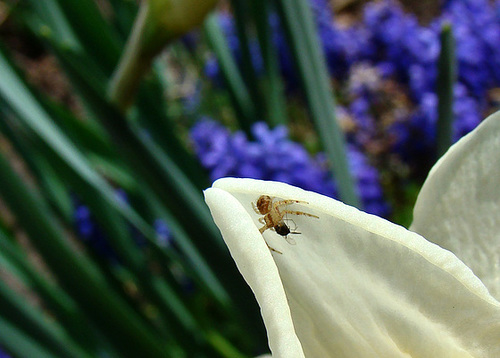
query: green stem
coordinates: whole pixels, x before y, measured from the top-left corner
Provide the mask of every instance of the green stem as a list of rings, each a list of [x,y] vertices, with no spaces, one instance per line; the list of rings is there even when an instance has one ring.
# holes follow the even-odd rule
[[[125,47],[125,50],[113,75],[108,88],[108,95],[111,101],[119,108],[124,111],[132,104],[136,92],[143,77],[150,69],[154,56],[145,56],[143,45],[144,38],[146,30],[146,21],[148,17],[148,2],[143,2],[139,9],[138,15],[135,22],[130,36]]]
[[[442,30],[440,37],[441,47],[441,51],[438,63],[437,96],[438,94],[438,117],[436,133],[437,149],[437,158],[441,157],[448,149],[452,143],[453,117],[453,96],[454,84],[456,81],[456,69],[455,48],[453,34],[451,24],[444,24]]]
[[[126,47],[118,66],[109,85],[108,92],[109,99],[123,112],[131,105],[141,80],[146,73],[150,70],[153,59],[166,45],[199,25],[204,19],[207,13],[215,7],[216,0],[142,0],[137,17],[133,26],[132,32],[127,42]]]

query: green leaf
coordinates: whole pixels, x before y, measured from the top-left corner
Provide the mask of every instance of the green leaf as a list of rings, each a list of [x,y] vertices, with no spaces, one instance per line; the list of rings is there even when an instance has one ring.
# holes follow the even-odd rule
[[[162,310],[162,318],[169,327],[178,327],[170,332],[174,335],[185,333],[181,327],[190,333],[190,339],[198,335],[198,328],[195,320],[183,304],[181,299],[175,295],[167,283],[160,280],[156,277],[143,270],[146,265],[140,251],[135,246],[130,237],[127,227],[113,211],[109,209],[109,203],[99,195],[82,195],[100,223],[107,232],[109,241],[120,256],[136,275],[135,280],[139,287],[143,289],[145,294]],[[53,168],[59,168],[59,171],[67,165],[69,169],[63,171],[63,178],[72,183],[72,188],[81,193],[97,191],[99,194],[99,188],[95,188],[95,183],[88,185],[85,181],[78,178],[82,176],[81,171],[76,170],[72,167],[73,163],[65,161],[61,162],[57,156],[63,156],[58,149],[54,150],[55,155],[45,150],[43,146],[39,146],[39,151],[45,155],[52,163]],[[224,305],[228,305],[228,296],[215,281],[214,276],[207,273],[200,274],[200,276],[212,276],[210,288],[215,289],[214,294]],[[71,144],[47,117],[47,123],[52,129],[57,138],[71,146]],[[38,110],[38,116],[48,117],[34,100],[30,103]],[[181,189],[185,192],[191,190],[192,198],[200,194],[192,189]],[[188,180],[177,182],[188,188]],[[53,144],[50,137],[47,143],[49,147]],[[206,207],[201,200],[201,208],[207,211]],[[24,88],[24,95],[30,95],[26,88]],[[154,241],[154,236],[151,235],[153,245],[158,245]],[[75,158],[81,155],[75,150]],[[16,84],[21,87],[22,83],[18,80]],[[28,124],[32,123],[28,119]],[[209,217],[209,222],[213,225]]]
[[[215,15],[210,15],[204,23],[204,31],[208,42],[215,54],[219,63],[221,72],[226,82],[237,113],[237,118],[240,126],[246,133],[250,133],[251,125],[256,121],[257,111],[248,90],[236,64],[234,59],[231,54],[223,33],[220,28]]]
[[[210,185],[206,173],[202,168],[200,164],[194,156],[186,150],[186,146],[182,143],[177,135],[175,126],[171,119],[165,114],[167,113],[166,102],[163,95],[164,91],[159,79],[160,76],[157,70],[153,70],[154,78],[149,78],[144,80],[136,101],[136,116],[140,124],[147,128],[148,132],[160,146],[164,153],[168,153],[169,156],[193,183],[200,191]]]
[[[30,237],[34,245],[63,287],[80,306],[89,318],[95,322],[108,336],[118,350],[125,354],[135,354],[141,356],[160,357],[167,353],[171,348],[154,335],[150,328],[146,326],[140,318],[128,308],[122,299],[109,290],[103,278],[86,258],[73,252],[66,242],[62,229],[58,227],[47,206],[36,193],[27,188],[19,177],[15,175],[6,159],[0,154],[0,171],[2,172],[3,184],[0,188],[0,194],[26,232]]]
[[[0,87],[0,93],[4,98],[12,107],[40,136],[55,152],[59,154],[66,163],[81,176],[85,179],[91,182],[106,195],[108,195],[108,201],[115,202],[113,191],[100,177],[96,175],[67,139],[59,133],[57,129],[47,116],[46,114],[29,92],[17,78],[15,73],[4,58],[0,56],[0,61],[5,64],[0,71],[0,78],[3,78]],[[115,205],[123,212],[125,208],[123,204],[116,203]],[[120,223],[115,221],[110,221],[119,232],[121,227],[114,225]]]
[[[160,310],[162,314],[160,319],[165,327],[170,327],[170,335],[182,337],[188,335],[184,330],[188,331],[191,337],[198,335],[199,330],[194,319],[184,305],[180,297],[173,292],[168,283],[161,280],[155,275],[151,275],[149,271],[143,269],[148,266],[142,251],[136,246],[131,237],[131,232],[123,220],[114,210],[110,210],[109,205],[100,196],[96,196],[91,199],[84,200],[93,212],[98,221],[102,226],[107,234],[107,240],[123,262],[131,271],[134,275],[133,280],[139,288]],[[39,148],[38,153],[47,153],[45,156],[49,158],[54,157],[43,148]],[[61,168],[62,165],[58,165],[58,158],[52,158],[54,168]],[[77,181],[75,182],[71,177],[67,177],[67,181],[76,183],[73,185],[80,186]],[[36,164],[39,165],[41,161],[39,159]],[[53,172],[52,168],[48,168]]]
[[[69,339],[64,331],[59,325],[52,321],[47,320],[42,313],[33,307],[24,299],[7,287],[3,281],[0,281],[0,311],[3,318],[15,324],[20,327],[29,335],[52,351],[58,356],[65,357],[90,357],[90,355],[84,352],[79,346]]]
[[[58,43],[78,51],[82,49],[79,41],[71,26],[70,21],[65,15],[56,0],[28,0],[26,3],[31,7],[31,11],[25,11],[24,13],[25,21],[35,32],[48,34],[49,32],[53,36]]]
[[[123,44],[116,30],[107,23],[99,10],[95,1],[87,0],[70,1],[64,0],[56,0],[60,7],[63,11],[67,19],[71,19],[70,23],[74,31],[77,35],[82,45],[85,49],[85,53],[90,56],[99,64],[106,74],[111,75],[119,59],[120,52]]]
[[[12,238],[8,238],[7,232],[0,228],[0,266],[4,267],[28,287],[32,288],[48,307],[51,311],[64,326],[75,341],[80,343],[88,352],[96,352],[98,344],[97,343],[94,329],[91,329],[86,318],[67,294],[53,283],[49,283],[31,263],[21,249],[15,245]]]
[[[276,48],[272,40],[272,32],[269,22],[270,13],[273,8],[272,3],[266,0],[255,0],[250,3],[253,19],[255,23],[258,38],[263,58],[264,66],[264,71],[262,87],[264,92],[264,98],[267,108],[267,122],[273,125],[286,125],[288,121],[286,107],[286,101],[279,65]]]
[[[220,353],[221,357],[230,358],[243,358],[248,357],[242,354],[236,349],[221,335],[215,331],[208,331],[208,339],[211,345]]]
[[[456,70],[455,47],[453,33],[451,24],[444,24],[440,36],[441,50],[438,62],[437,95],[438,95],[438,114],[436,140],[437,142],[437,158],[441,157],[448,149],[452,143],[452,137],[454,116],[453,109],[454,85],[456,81]]]
[[[181,299],[173,293],[167,282],[163,282],[149,272],[143,269],[149,265],[145,262],[144,254],[135,244],[130,236],[131,232],[114,210],[110,210],[108,204],[99,196],[95,196],[91,199],[85,200],[91,208],[96,217],[106,231],[108,241],[118,255],[135,276],[129,277],[157,307],[161,310],[162,314],[159,320],[163,322],[164,327],[170,327],[169,335],[175,336],[183,333],[186,337],[186,333],[182,328],[190,331],[190,336],[196,336],[198,331],[194,320],[183,305]],[[53,164],[53,168],[61,168],[65,164],[59,164],[58,159],[49,153],[44,147],[39,145],[37,150],[28,150],[28,152],[35,153],[39,156],[43,153]],[[58,170],[63,173],[62,178],[68,178],[64,181],[73,182],[75,186],[82,186],[70,176],[64,175],[64,171]],[[45,159],[41,158],[36,161],[35,167],[38,168]],[[38,173],[43,173],[40,180],[44,180],[47,172],[38,170]],[[22,141],[24,145],[29,141]],[[49,167],[50,171],[54,172],[50,166]]]
[[[132,30],[133,23],[135,18],[137,14],[138,6],[135,1],[119,0],[109,0],[110,5],[111,5],[113,10],[114,16],[111,20],[115,22],[115,26],[121,35],[124,42]]]
[[[92,107],[93,112],[101,119],[103,125],[113,139],[122,158],[126,159],[142,184],[149,187],[163,204],[168,208],[192,239],[199,251],[203,253],[208,263],[214,270],[217,276],[226,287],[231,287],[229,294],[233,299],[232,303],[226,302],[228,307],[236,304],[240,307],[238,311],[247,317],[247,321],[252,324],[252,331],[263,334],[263,327],[260,319],[257,315],[258,310],[249,290],[235,270],[231,260],[224,248],[219,233],[212,220],[201,194],[170,157],[167,153],[163,152],[150,136],[141,128],[133,127],[121,113],[121,112],[105,100],[105,96],[96,89],[81,72],[78,60],[69,53],[56,48],[58,54],[73,82]]]
[[[146,197],[151,199],[154,209],[156,218],[161,218],[165,221],[182,253],[187,258],[185,260],[175,253],[175,250],[163,250],[158,247],[154,247],[156,253],[163,263],[172,262],[180,262],[187,261],[187,264],[183,266],[188,276],[196,280],[200,287],[207,286],[211,295],[213,295],[220,304],[225,307],[229,304],[230,300],[227,291],[221,284],[220,280],[213,271],[204,258],[197,249],[184,229],[174,217],[170,210],[161,205],[154,197],[154,193],[146,193]]]
[[[310,112],[317,131],[333,170],[335,181],[338,187],[340,198],[346,203],[360,208],[360,202],[355,189],[354,182],[350,173],[347,160],[345,144],[342,131],[337,122],[333,92],[330,83],[330,78],[320,46],[315,28],[314,20],[307,0],[276,0],[282,22],[287,34],[289,42],[309,105]]]
[[[120,225],[120,219],[108,220],[114,213],[108,209],[110,205],[122,212],[128,212],[127,216],[133,221],[137,220],[142,227],[147,227],[140,217],[127,206],[116,201],[114,190],[96,173],[92,169],[85,159],[51,120],[47,114],[28,89],[17,76],[15,72],[8,66],[8,62],[4,60],[5,67],[0,70],[0,78],[6,78],[5,82],[0,85],[0,95],[3,95],[5,100],[31,130],[34,134],[39,136],[44,145],[37,145],[37,149],[43,153],[53,166],[66,175],[64,178],[69,180],[72,184],[73,189],[80,193],[82,197],[94,198],[87,202],[109,235],[109,239],[114,243],[117,250],[122,257],[133,263],[135,267],[141,266],[141,260],[140,255],[133,244],[125,225]],[[89,187],[84,181],[90,181],[94,184]],[[102,200],[100,196],[107,197],[107,200]],[[44,144],[50,149],[45,150]],[[38,139],[33,136],[35,143]]]
[[[241,55],[241,71],[244,82],[248,88],[249,94],[256,110],[256,118],[263,118],[263,100],[259,91],[258,84],[258,77],[254,67],[250,44],[250,38],[251,20],[250,6],[252,2],[241,0],[231,0],[231,4],[236,27],[236,34],[239,40]],[[261,17],[266,18],[266,13],[260,13]]]
[[[88,162],[68,139],[62,134],[43,108],[21,80],[6,58],[4,52],[0,48],[0,95],[16,114],[50,149],[54,151],[67,166],[72,171],[78,175],[89,187],[96,191],[105,198],[107,202],[111,205],[142,231],[151,235],[150,227],[127,205],[124,205],[116,200],[113,188],[101,177],[92,169]]]
[[[30,358],[34,357],[41,358],[54,358],[54,353],[35,340],[30,337],[14,324],[6,320],[0,314],[0,332],[3,332],[0,336],[0,344],[12,354],[16,357],[25,358]]]
[[[33,135],[30,136],[29,131],[21,122],[16,119],[13,113],[8,111],[8,106],[4,104],[0,109],[0,131],[11,143],[24,160],[32,174],[38,178],[43,194],[51,203],[56,205],[61,215],[69,221],[72,216],[72,204],[66,186],[48,164],[46,159],[42,156],[40,150],[33,145]],[[0,100],[1,103],[5,102]]]

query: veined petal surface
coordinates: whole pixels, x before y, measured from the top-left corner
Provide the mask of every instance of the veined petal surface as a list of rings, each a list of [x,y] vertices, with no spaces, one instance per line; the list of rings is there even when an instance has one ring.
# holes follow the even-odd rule
[[[215,182],[212,188],[205,190],[205,199],[239,269],[253,290],[260,305],[268,333],[269,343],[273,357],[306,357],[311,358],[348,357],[500,357],[500,303],[493,298],[479,279],[454,254],[429,242],[419,235],[378,217],[364,213],[330,198],[281,183],[244,179],[225,178]],[[254,212],[252,205],[262,193],[278,199],[300,200],[308,203],[292,204],[287,209],[310,213],[320,218],[289,214],[287,223],[301,234],[293,235],[297,245],[291,245],[273,230],[265,230],[262,236],[258,230],[263,225],[257,220],[262,216]],[[264,240],[271,246],[282,253],[270,252]]]
[[[437,163],[431,171],[419,194],[414,210],[414,220],[410,229],[424,236],[429,240],[453,252],[470,267],[488,288],[493,296],[500,300],[500,111],[487,118],[473,131],[456,143]]]

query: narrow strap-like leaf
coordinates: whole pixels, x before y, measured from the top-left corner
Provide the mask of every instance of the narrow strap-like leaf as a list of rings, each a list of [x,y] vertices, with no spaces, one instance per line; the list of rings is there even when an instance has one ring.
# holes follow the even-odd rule
[[[264,67],[264,71],[262,84],[262,88],[264,92],[264,99],[267,109],[267,114],[266,121],[272,125],[284,125],[288,123],[286,107],[286,99],[284,93],[284,88],[279,66],[276,48],[272,40],[272,31],[269,22],[273,3],[266,0],[255,0],[250,3],[253,18],[255,25],[263,59]]]
[[[98,8],[96,2],[89,0],[68,1],[64,0],[56,0],[58,4],[64,13],[67,19],[71,19],[71,26],[74,32],[78,37],[81,44],[86,50],[85,52],[95,60],[108,75],[112,73],[118,61],[121,48],[123,44],[119,36],[113,28],[106,22]]]
[[[244,81],[247,86],[256,110],[257,118],[262,119],[262,104],[263,100],[258,88],[258,75],[254,66],[254,53],[252,55],[250,25],[252,26],[250,8],[251,2],[243,0],[231,0],[231,2],[236,28],[236,33],[238,37],[241,53],[241,71]],[[265,12],[260,15],[265,18]]]
[[[54,358],[54,353],[52,352],[40,342],[39,342],[28,335],[24,332],[18,326],[7,320],[0,315],[0,330],[3,334],[0,334],[0,344],[7,350],[16,357],[25,358],[30,358],[34,357],[41,358]]]
[[[220,28],[215,15],[210,15],[204,23],[204,31],[208,42],[215,54],[219,63],[221,72],[227,85],[237,113],[237,119],[241,127],[246,133],[250,133],[251,126],[256,120],[256,109],[250,95],[228,46],[223,33]]]
[[[81,347],[76,344],[67,336],[65,331],[55,322],[47,320],[43,317],[43,314],[27,302],[24,298],[20,298],[15,292],[8,288],[4,282],[0,280],[0,313],[3,318],[10,321],[20,327],[29,335],[38,341],[59,356],[64,357],[90,358],[90,355],[84,352]]]
[[[311,115],[322,144],[331,163],[341,199],[346,203],[360,208],[360,203],[348,165],[343,134],[336,118],[334,97],[330,83],[330,79],[315,29],[314,21],[309,4],[306,0],[275,0],[281,16],[282,23],[285,28],[296,64],[307,98]]]
[[[24,253],[12,241],[2,229],[0,229],[0,266],[6,267],[11,273],[29,287],[33,288],[51,311],[64,326],[68,333],[85,348],[90,352],[96,351],[98,345],[96,340],[96,336],[87,319],[77,307],[72,299],[62,290],[51,283],[37,271],[29,261]]]
[[[456,68],[455,49],[453,33],[451,24],[444,24],[440,36],[441,50],[438,62],[437,94],[438,96],[438,115],[436,135],[437,158],[441,157],[448,149],[452,143],[452,135],[454,114],[453,109],[454,85],[456,81]]]
[[[2,186],[0,186],[0,194],[15,216],[31,238],[33,243],[61,284],[72,297],[85,311],[88,316],[104,331],[119,350],[128,354],[135,352],[138,356],[161,357],[170,350],[125,304],[122,300],[111,292],[98,272],[85,257],[74,253],[67,244],[61,228],[57,227],[54,218],[50,216],[50,211],[44,202],[32,190],[28,189],[21,179],[15,174],[3,155],[0,155],[0,172],[2,172]]]
[[[206,206],[203,202],[201,194],[175,163],[146,133],[138,128],[133,128],[119,110],[112,106],[99,91],[95,89],[81,73],[76,61],[69,53],[64,53],[60,48],[58,54],[67,67],[68,72],[72,77],[73,82],[79,89],[100,119],[115,143],[122,157],[126,159],[144,185],[149,186],[156,194],[158,198],[166,207],[175,208],[172,212],[176,218],[193,240],[199,251],[203,253],[207,261],[223,284],[233,288],[228,293],[232,300],[231,305],[237,304],[240,308],[233,314],[242,314],[251,325],[254,333],[264,334],[263,328],[260,320],[257,315],[258,309],[248,288],[235,271],[229,256],[223,248],[223,244],[218,231],[213,222]]]

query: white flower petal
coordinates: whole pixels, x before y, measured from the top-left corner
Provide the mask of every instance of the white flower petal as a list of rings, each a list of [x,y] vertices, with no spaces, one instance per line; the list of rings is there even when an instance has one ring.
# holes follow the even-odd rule
[[[445,248],[452,251],[472,269],[488,288],[493,296],[500,300],[500,111],[484,120],[481,125],[454,145],[435,165],[422,188],[414,209],[414,220],[410,229]]]
[[[478,278],[451,253],[427,241],[417,234],[372,215],[366,214],[327,197],[280,183],[228,178],[214,182],[214,188],[206,190],[206,200],[238,267],[253,290],[260,305],[268,333],[270,347],[274,357],[357,357],[500,357],[500,304],[491,296]],[[318,215],[319,219],[303,216],[291,216],[301,234],[294,236],[297,245],[290,245],[281,237],[269,229],[260,236],[258,218],[251,205],[262,193],[282,199],[304,200],[310,204],[293,204],[290,209]],[[284,254],[271,253],[267,248],[262,236],[267,240],[268,244]]]
[[[270,348],[276,357],[303,358],[302,348],[294,330],[289,308],[286,302],[286,296],[276,266],[268,249],[252,219],[243,206],[229,193],[223,190],[215,188],[210,188],[205,191],[205,199],[210,208],[214,221],[221,230],[227,245],[236,263],[239,270],[254,293],[261,308],[261,313],[267,329]]]

